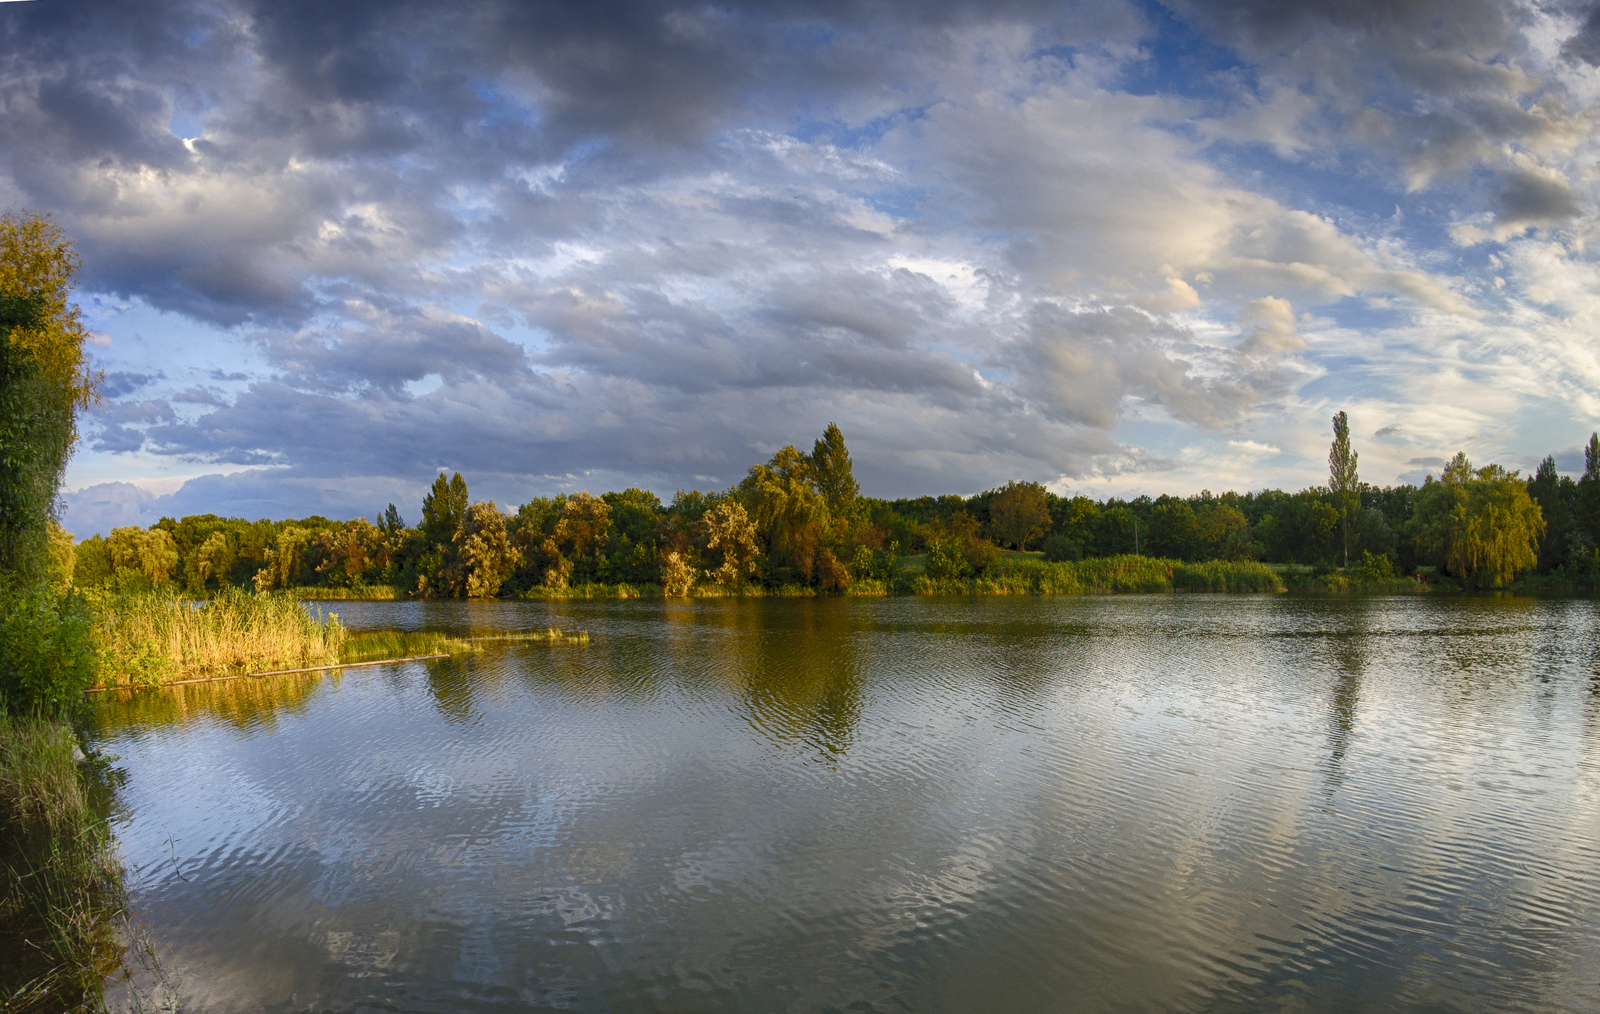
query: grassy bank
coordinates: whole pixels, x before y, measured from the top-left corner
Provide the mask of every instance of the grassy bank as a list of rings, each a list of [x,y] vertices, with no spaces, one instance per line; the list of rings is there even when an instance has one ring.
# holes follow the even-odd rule
[[[1047,562],[1039,559],[1002,559],[977,577],[937,580],[918,573],[909,578],[910,591],[924,595],[1008,595],[1095,594],[1187,592],[1279,592],[1285,590],[1283,582],[1265,565],[1248,561],[1212,561],[1193,563],[1141,556],[1120,556],[1076,561]]]
[[[337,663],[347,635],[334,614],[315,620],[292,595],[256,595],[232,589],[203,604],[150,594],[101,595],[91,601],[97,617],[96,634],[101,654],[100,686],[155,685],[183,680]]]
[[[0,1010],[8,1012],[61,1011],[100,1008],[102,981],[120,965],[123,954],[115,932],[124,912],[123,872],[116,858],[107,821],[108,799],[76,760],[78,741],[69,724],[58,720],[12,717],[0,713],[0,900]]]

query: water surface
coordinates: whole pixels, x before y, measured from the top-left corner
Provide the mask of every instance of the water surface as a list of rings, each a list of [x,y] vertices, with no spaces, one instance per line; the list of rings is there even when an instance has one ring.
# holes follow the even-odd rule
[[[455,630],[588,629],[589,645],[502,643],[473,656],[324,675],[176,688],[97,703],[96,734],[126,772],[119,837],[138,874],[134,905],[191,1001],[204,1010],[963,1011],[1595,1011],[1600,999],[1600,619],[1594,602],[1505,599],[1145,596],[1113,598],[856,599],[337,604],[348,625]]]

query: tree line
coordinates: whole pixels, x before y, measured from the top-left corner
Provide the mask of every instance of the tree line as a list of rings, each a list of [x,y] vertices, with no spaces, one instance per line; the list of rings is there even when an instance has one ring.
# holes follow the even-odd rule
[[[725,491],[679,491],[669,503],[638,487],[595,495],[585,491],[534,499],[508,512],[492,501],[472,501],[464,476],[439,474],[411,526],[393,504],[372,519],[256,521],[207,515],[162,519],[149,529],[119,528],[75,547],[72,571],[78,587],[174,585],[194,595],[236,585],[261,591],[293,587],[392,588],[399,594],[422,597],[491,597],[591,584],[660,586],[669,594],[685,594],[694,584],[800,586],[836,592],[867,581],[892,591],[901,563],[917,557],[929,578],[980,576],[1008,551],[1033,552],[1055,561],[1133,554],[1189,561],[1246,560],[1351,569],[1373,579],[1429,573],[1472,587],[1500,587],[1531,570],[1554,582],[1592,588],[1600,575],[1600,436],[1591,437],[1585,471],[1577,481],[1557,474],[1552,456],[1528,480],[1495,464],[1477,468],[1461,453],[1421,485],[1376,486],[1360,481],[1344,412],[1335,416],[1328,485],[1299,490],[1102,499],[1058,496],[1036,482],[1013,481],[979,494],[885,500],[862,495],[842,431],[831,423],[808,454],[788,445]]]

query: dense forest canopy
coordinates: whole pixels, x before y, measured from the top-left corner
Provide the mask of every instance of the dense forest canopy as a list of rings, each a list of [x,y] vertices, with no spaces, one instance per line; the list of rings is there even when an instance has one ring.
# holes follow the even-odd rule
[[[860,581],[891,582],[898,561],[922,554],[930,578],[959,578],[980,574],[1007,550],[1040,550],[1048,561],[1135,553],[1187,561],[1248,560],[1332,567],[1344,563],[1384,576],[1431,571],[1473,587],[1500,587],[1529,570],[1593,584],[1600,538],[1600,436],[1591,440],[1586,471],[1577,481],[1558,475],[1551,457],[1527,481],[1495,464],[1476,469],[1462,454],[1421,486],[1376,487],[1359,480],[1344,413],[1335,417],[1328,487],[1102,500],[1058,496],[1037,483],[1013,481],[977,495],[884,500],[862,495],[841,430],[831,423],[809,454],[787,445],[724,492],[679,491],[669,504],[643,489],[539,497],[507,512],[492,501],[472,501],[465,476],[439,474],[411,526],[393,503],[373,519],[256,521],[207,515],[163,519],[149,529],[119,528],[76,546],[75,577],[79,585],[151,586],[170,582],[195,595],[234,585],[261,590],[313,586],[356,589],[380,585],[420,597],[487,597],[594,583],[659,586],[680,595],[696,583],[798,585],[838,592]]]

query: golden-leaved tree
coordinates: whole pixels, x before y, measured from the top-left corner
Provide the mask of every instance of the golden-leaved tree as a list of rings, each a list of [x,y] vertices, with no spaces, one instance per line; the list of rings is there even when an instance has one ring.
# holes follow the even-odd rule
[[[722,564],[713,570],[706,570],[707,577],[722,585],[735,586],[743,584],[747,577],[755,571],[759,552],[756,529],[743,506],[736,502],[728,501],[719,505],[704,516],[702,522],[707,534],[707,549],[720,549],[722,556]]]
[[[511,545],[504,517],[494,500],[472,503],[464,513],[455,537],[455,555],[461,570],[461,588],[469,598],[492,598],[518,563],[518,555]]]

